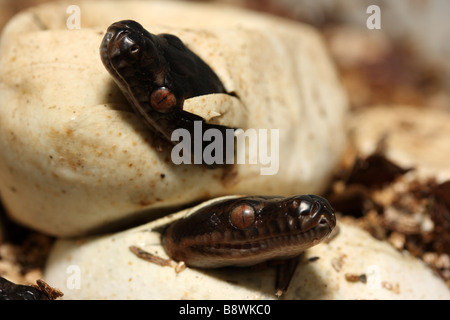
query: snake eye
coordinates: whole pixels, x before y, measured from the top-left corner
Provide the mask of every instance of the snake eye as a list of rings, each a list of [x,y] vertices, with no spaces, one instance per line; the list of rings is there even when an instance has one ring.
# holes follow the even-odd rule
[[[243,205],[239,205],[232,210],[230,214],[230,221],[233,226],[239,229],[245,229],[251,226],[255,220],[255,214],[254,210],[252,206],[245,204],[241,204]]]
[[[167,88],[163,87],[161,87],[152,93],[151,98],[151,104],[153,108],[159,112],[164,113],[166,113],[170,111],[175,107],[177,102],[176,98],[173,93],[170,92]]]

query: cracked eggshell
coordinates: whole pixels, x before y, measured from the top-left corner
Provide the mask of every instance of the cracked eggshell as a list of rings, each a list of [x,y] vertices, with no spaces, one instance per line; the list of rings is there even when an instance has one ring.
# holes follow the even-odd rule
[[[161,227],[173,220],[197,210],[194,208],[179,212],[133,229],[99,237],[74,240],[57,240],[49,257],[44,273],[44,280],[63,291],[63,299],[232,299],[236,300],[253,299],[275,299],[275,269],[229,268],[203,270],[188,268],[178,273],[171,267],[163,267],[140,259],[130,252],[129,246],[137,246],[162,258],[168,258],[161,246]],[[416,258],[396,251],[389,243],[378,241],[361,229],[339,222],[340,233],[328,243],[324,242],[307,250],[301,259],[284,299],[450,299],[450,292],[442,280],[435,276],[429,268]],[[349,279],[358,278],[365,274],[366,282],[353,282]]]
[[[10,216],[28,226],[49,234],[59,236],[75,236],[99,230],[112,224],[118,225],[146,215],[159,214],[164,209],[226,194],[280,194],[317,193],[322,190],[341,154],[345,140],[344,122],[347,105],[345,96],[318,32],[307,26],[216,4],[182,2],[100,1],[46,3],[18,14],[5,28],[0,42],[0,193]],[[110,24],[120,19],[135,19],[153,33],[169,32],[177,35],[215,70],[228,90],[236,93],[239,99],[222,95],[203,96],[186,101],[186,109],[206,117],[209,121],[247,129],[279,129],[279,143],[274,139],[267,150],[276,145],[270,164],[240,164],[228,169],[211,169],[190,165],[177,166],[172,163],[170,150],[156,151],[150,133],[133,112],[102,64],[99,55],[99,47],[105,31]],[[81,13],[81,29],[68,30],[66,23],[73,18],[65,11],[72,4],[78,5]],[[273,165],[273,175],[261,175],[261,169]],[[258,156],[256,152],[246,150],[253,158]]]

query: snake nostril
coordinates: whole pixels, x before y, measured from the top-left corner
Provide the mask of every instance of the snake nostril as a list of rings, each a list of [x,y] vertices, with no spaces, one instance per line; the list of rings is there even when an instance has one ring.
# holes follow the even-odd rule
[[[106,33],[104,37],[104,40],[102,41],[107,41],[107,42],[111,40],[113,38],[114,34],[114,32],[110,31],[106,32]]]
[[[328,219],[326,217],[322,215],[319,220],[319,224],[322,225],[328,224]]]
[[[139,53],[140,49],[140,47],[136,44],[134,44],[129,47],[128,51],[130,55],[135,55]]]
[[[311,208],[311,214],[313,215],[319,212],[320,211],[322,206],[321,205],[318,201],[314,201],[314,202]]]

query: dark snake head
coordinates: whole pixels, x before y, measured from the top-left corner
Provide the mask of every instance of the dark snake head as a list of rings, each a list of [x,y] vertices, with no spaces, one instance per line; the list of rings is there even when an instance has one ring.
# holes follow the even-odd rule
[[[149,106],[151,94],[160,87],[165,87],[167,81],[168,65],[158,36],[150,34],[137,22],[130,20],[124,20],[112,24],[107,30],[100,47],[100,55],[103,63],[117,84],[133,105],[138,104],[141,106]]]
[[[171,144],[171,134],[175,129],[182,128],[192,131],[194,120],[203,120],[199,116],[183,111],[184,100],[192,97],[214,93],[224,93],[225,89],[217,76],[209,66],[198,56],[186,47],[178,37],[168,34],[153,35],[146,30],[138,23],[132,20],[123,20],[114,23],[108,28],[100,46],[100,56],[104,65],[131,105],[135,112],[139,115],[152,131]]]
[[[177,260],[182,260],[188,265],[199,267],[217,267],[229,265],[252,265],[266,260],[291,258],[298,255],[308,248],[315,245],[327,237],[336,225],[336,219],[334,211],[326,199],[315,195],[302,195],[285,198],[277,197],[249,197],[226,200],[203,208],[189,216],[173,223],[167,230],[163,238],[163,244],[169,255]]]

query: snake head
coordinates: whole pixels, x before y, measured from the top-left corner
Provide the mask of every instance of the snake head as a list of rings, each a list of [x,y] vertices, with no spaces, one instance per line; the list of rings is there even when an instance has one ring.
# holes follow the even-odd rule
[[[103,53],[106,54],[113,67],[117,70],[128,64],[129,66],[139,64],[139,67],[146,67],[150,66],[152,71],[160,69],[161,60],[162,56],[157,47],[158,40],[157,37],[149,33],[138,23],[132,20],[124,20],[112,24],[107,30],[103,40],[102,47],[107,51]]]
[[[183,219],[178,220],[168,227],[163,238],[163,245],[169,255],[177,260],[185,261],[188,266],[203,267],[219,267],[228,265],[245,266],[259,263],[267,260],[292,258],[325,239],[336,225],[335,213],[326,199],[315,195],[301,195],[286,198],[269,196],[263,197],[251,196],[221,201],[202,208]]]
[[[306,232],[315,228],[317,233],[320,230],[331,232],[336,224],[336,219],[334,211],[330,204],[325,198],[315,195],[299,195],[301,196],[296,196],[286,199],[288,215],[292,217],[293,220],[288,220],[293,222],[295,218],[298,222],[298,227],[302,232]]]
[[[108,28],[100,46],[100,57],[106,68],[129,102],[136,114],[138,114],[151,130],[166,141],[172,143],[171,138],[172,132],[180,127],[192,133],[194,121],[203,121],[201,117],[183,110],[184,101],[192,97],[216,93],[225,93],[225,89],[217,76],[209,66],[198,56],[186,47],[182,41],[174,35],[166,34],[155,35],[147,31],[138,23],[132,20],[123,20],[114,23]]]
[[[160,90],[168,85],[168,64],[165,58],[162,40],[155,35],[148,32],[137,22],[130,20],[124,20],[112,24],[107,30],[100,47],[100,55],[103,63],[115,81],[132,105],[136,105],[142,108],[151,107],[155,106],[151,103],[152,95],[157,91],[161,97]],[[172,99],[169,107],[166,103],[165,108],[159,108],[157,103],[155,110],[160,111],[167,112],[176,106],[176,99]]]

